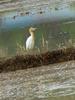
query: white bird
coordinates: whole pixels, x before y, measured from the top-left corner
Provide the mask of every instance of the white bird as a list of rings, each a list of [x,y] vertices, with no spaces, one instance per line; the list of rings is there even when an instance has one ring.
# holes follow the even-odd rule
[[[26,43],[26,50],[28,51],[29,50],[33,50],[35,43],[35,36],[34,35],[36,28],[30,27],[29,30],[30,36],[27,38]]]

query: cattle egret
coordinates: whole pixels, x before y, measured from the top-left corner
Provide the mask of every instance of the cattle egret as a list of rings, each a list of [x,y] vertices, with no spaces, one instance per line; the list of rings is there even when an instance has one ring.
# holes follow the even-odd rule
[[[30,36],[27,38],[26,43],[26,50],[28,51],[29,50],[33,50],[34,49],[35,41],[35,36],[34,35],[36,28],[30,27],[29,30]]]

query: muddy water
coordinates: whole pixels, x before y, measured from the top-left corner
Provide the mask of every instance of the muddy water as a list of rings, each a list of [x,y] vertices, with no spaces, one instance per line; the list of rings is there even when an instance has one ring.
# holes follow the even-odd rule
[[[73,9],[71,9],[75,6],[73,4],[73,7],[70,6],[70,1],[67,0],[65,3],[65,1],[53,0],[57,2],[51,2],[51,0],[46,2],[44,1],[46,0],[41,1],[41,2],[38,0],[35,2],[35,0],[33,0],[32,4],[31,6],[28,0],[27,2],[29,3],[26,3],[26,0],[24,0],[17,5],[18,7],[18,9],[13,11],[3,12],[0,13],[0,57],[15,55],[16,55],[18,51],[20,51],[19,53],[24,50],[23,49],[21,50],[22,46],[24,49],[26,46],[26,39],[28,38],[29,34],[29,27],[37,27],[37,30],[35,36],[35,48],[37,49],[41,49],[43,45],[49,50],[58,49],[56,48],[61,48],[68,45],[69,47],[69,41],[71,45],[75,42],[75,27],[74,29],[75,23],[75,10]],[[7,4],[7,6],[3,6],[3,7],[7,7],[6,8],[12,4],[13,7],[13,5],[12,3],[16,4],[18,4],[13,2],[4,4],[6,3],[2,4],[5,5]],[[37,3],[37,6],[35,6],[35,3]],[[29,5],[25,7],[26,4]],[[0,6],[1,7],[2,7],[1,3]],[[44,44],[43,42],[44,39]],[[37,42],[38,41],[40,42]]]
[[[54,100],[75,100],[75,61],[70,61],[72,62],[68,62],[56,64],[47,66],[43,66],[38,68],[33,68],[25,70],[15,71],[17,72],[1,73],[0,76],[0,100],[51,100],[49,99]]]

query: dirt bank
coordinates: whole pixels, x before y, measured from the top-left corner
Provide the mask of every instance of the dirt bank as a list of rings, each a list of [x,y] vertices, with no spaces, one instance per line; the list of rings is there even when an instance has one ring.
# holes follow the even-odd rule
[[[43,53],[38,55],[25,55],[17,56],[10,58],[6,60],[4,59],[0,60],[0,73],[3,72],[13,71],[17,70],[30,68],[35,67],[41,66],[44,65],[52,64],[66,61],[75,60],[75,48],[66,48],[68,49],[63,49],[55,51]]]
[[[47,6],[47,7],[52,5],[53,4],[58,3],[61,1],[59,0],[40,0],[42,1],[38,0],[32,0],[30,3],[30,0],[0,0],[0,12],[10,11],[23,9],[28,10],[26,9],[30,10],[29,9],[41,7],[41,8],[45,6]],[[74,1],[75,0],[65,0],[67,1],[64,0],[60,2],[62,3],[60,4],[66,3],[70,4],[70,3]],[[35,7],[35,5],[36,5],[36,6]]]

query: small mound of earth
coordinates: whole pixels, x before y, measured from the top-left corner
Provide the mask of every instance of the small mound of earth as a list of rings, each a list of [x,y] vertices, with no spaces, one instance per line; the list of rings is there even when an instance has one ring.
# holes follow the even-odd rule
[[[4,60],[6,59],[2,59],[2,61],[0,58],[0,73],[3,72],[14,71],[24,69],[35,67],[39,67],[39,66],[51,64],[58,63],[66,61],[75,60],[75,48],[66,48],[68,49],[63,49],[50,52],[49,51],[41,54],[35,55],[17,55],[17,56]]]

